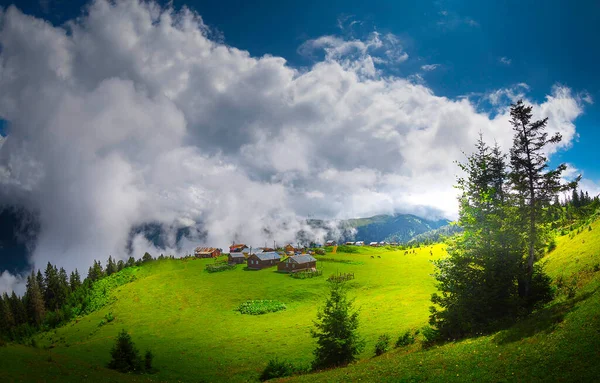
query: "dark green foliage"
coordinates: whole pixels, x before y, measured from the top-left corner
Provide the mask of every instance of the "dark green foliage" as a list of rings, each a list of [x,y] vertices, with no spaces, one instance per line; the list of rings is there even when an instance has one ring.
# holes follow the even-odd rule
[[[336,283],[340,283],[345,282],[351,280],[353,280],[355,277],[354,273],[336,273],[338,274],[333,274],[328,277],[327,281],[329,282]]]
[[[150,350],[149,350],[145,353],[144,360],[144,368],[146,372],[151,372],[153,369],[152,364],[154,356]]]
[[[143,255],[142,260],[143,263],[152,261],[153,260],[154,260],[152,256],[147,252]]]
[[[104,318],[105,318],[106,322],[108,323],[112,322],[115,318],[113,314],[111,313],[113,312],[110,312],[106,314]]]
[[[74,269],[76,270],[72,272],[70,276],[69,284],[70,284],[71,291],[74,291],[78,289],[81,285],[81,279],[79,273],[77,269]]]
[[[440,339],[440,332],[436,329],[430,326],[424,326],[421,330],[420,332],[423,336],[423,345],[426,347],[430,346],[436,342]]]
[[[272,300],[250,300],[241,304],[236,310],[240,312],[241,314],[258,315],[285,310],[287,305],[278,301]]]
[[[312,278],[320,276],[322,276],[322,270],[306,270],[302,271],[293,273],[289,273],[290,277],[297,279],[303,279]]]
[[[270,360],[260,376],[260,381],[264,381],[272,379],[286,377],[291,376],[297,371],[293,364],[286,360],[280,360],[277,358]]]
[[[547,252],[549,253],[556,249],[557,243],[556,244],[556,240],[553,236],[548,243]]]
[[[313,365],[314,369],[326,368],[346,365],[356,360],[358,355],[364,347],[364,342],[359,336],[357,331],[359,323],[358,318],[358,311],[353,311],[353,301],[348,299],[345,288],[344,283],[332,283],[330,286],[330,295],[327,299],[324,307],[318,312],[316,321],[314,322],[315,328],[311,330],[311,335],[317,339],[317,347],[314,352],[315,358]]]
[[[554,291],[552,287],[552,280],[544,271],[542,265],[535,263],[534,267],[529,294],[526,298],[525,304],[528,309],[533,309],[551,301],[554,297]]]
[[[400,347],[404,347],[415,343],[416,338],[410,330],[408,330],[401,335],[400,335],[395,344],[396,348]]]
[[[235,264],[220,263],[218,264],[207,264],[205,267],[205,271],[209,272],[210,273],[219,272],[228,270],[232,270],[236,268]]]
[[[109,276],[117,272],[117,265],[113,259],[112,256],[109,256],[109,258],[107,262],[106,271],[106,276]]]
[[[136,262],[134,257],[130,256],[127,261],[125,267],[132,267],[136,265]]]
[[[111,355],[111,360],[108,365],[109,368],[125,373],[128,372],[134,372],[138,373],[142,371],[143,367],[139,352],[135,346],[130,335],[129,335],[125,329],[122,329],[117,338],[116,343],[113,347],[110,353]]]
[[[126,266],[125,267],[125,262],[123,260],[119,260],[117,263],[117,271],[119,271],[123,270]]]
[[[27,279],[27,288],[25,298],[26,303],[27,301],[27,313],[30,323],[36,327],[40,327],[43,322],[45,314],[45,307],[43,297],[39,287],[35,273],[32,271],[30,276]]]
[[[375,353],[376,357],[381,355],[389,350],[390,337],[388,334],[384,334],[379,336],[378,340],[375,345]]]

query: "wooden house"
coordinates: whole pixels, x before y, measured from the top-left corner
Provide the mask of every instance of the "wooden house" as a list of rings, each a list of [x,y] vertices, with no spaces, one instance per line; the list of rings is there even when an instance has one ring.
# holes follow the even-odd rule
[[[333,240],[329,240],[326,242],[326,246],[337,246],[337,242]]]
[[[316,259],[309,255],[296,255],[288,258],[278,263],[278,271],[291,273],[306,270],[312,269],[316,269]]]
[[[252,254],[248,256],[247,261],[247,265],[248,269],[253,269],[258,270],[269,267],[277,265],[282,257],[278,253],[274,252],[261,252],[263,253]]]
[[[228,263],[231,264],[243,264],[246,260],[246,259],[245,255],[241,252],[232,252],[234,253],[230,253],[228,257]]]
[[[197,247],[194,252],[194,255],[199,258],[215,258],[220,256],[221,254],[221,250],[216,248],[202,247]]]
[[[377,242],[370,242],[369,245],[370,246],[374,247],[378,247],[379,245],[379,243]]]
[[[354,243],[356,246],[364,246],[364,241],[358,241]]]
[[[354,242],[348,241],[350,242],[346,242],[345,245],[354,245]]]
[[[289,244],[288,244],[284,247],[284,251],[287,253],[296,251],[295,250],[295,249],[293,245]]]
[[[249,247],[244,244],[233,244],[229,247],[230,253],[235,252],[242,252],[248,248]]]

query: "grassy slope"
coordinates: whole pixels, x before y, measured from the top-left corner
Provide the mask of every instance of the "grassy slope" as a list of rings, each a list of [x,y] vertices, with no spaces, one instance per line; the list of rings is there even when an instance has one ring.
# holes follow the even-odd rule
[[[118,301],[100,311],[56,331],[38,336],[39,345],[55,344],[54,348],[47,350],[12,345],[0,349],[0,381],[211,381],[243,381],[255,379],[267,360],[276,356],[302,364],[309,363],[314,345],[308,333],[312,321],[326,294],[326,283],[323,277],[305,280],[296,280],[269,270],[254,272],[238,270],[212,274],[201,271],[208,260],[166,261],[145,265],[137,271],[140,279],[116,291]],[[452,343],[422,351],[419,345],[392,351],[380,357],[372,358],[373,343],[379,334],[387,331],[395,336],[405,329],[420,327],[426,323],[430,296],[434,289],[429,273],[433,270],[429,260],[440,255],[442,246],[437,245],[432,258],[426,248],[414,255],[364,247],[359,254],[340,254],[335,257],[355,260],[363,264],[321,263],[326,274],[350,271],[357,274],[352,293],[361,309],[361,332],[369,342],[360,362],[350,367],[292,378],[287,380],[334,382],[339,381],[498,381],[597,381],[600,371],[600,273],[580,272],[578,296],[573,300],[557,299],[553,304],[507,330],[488,336]],[[573,238],[559,237],[557,249],[546,258],[548,272],[554,277],[561,275],[567,277],[600,262],[600,221]],[[129,329],[138,347],[143,350],[151,348],[155,355],[158,374],[142,377],[119,374],[103,368],[109,358],[109,350],[118,331],[122,327]],[[288,310],[262,316],[242,316],[232,310],[245,299],[277,299],[288,304]],[[109,310],[117,316],[114,322],[99,328],[98,323]]]
[[[46,362],[41,365],[57,367],[39,370],[34,380],[62,381],[63,377],[55,374],[58,367],[68,371],[73,367],[73,376],[82,376],[77,371],[86,372],[91,380],[104,379],[103,373],[115,375],[104,368],[109,359],[109,351],[120,328],[128,329],[140,350],[151,349],[156,356],[155,366],[159,371],[151,379],[169,381],[245,381],[255,379],[270,358],[281,357],[306,365],[311,361],[314,344],[309,332],[318,306],[322,305],[327,293],[326,276],[336,272],[352,272],[356,274],[351,295],[356,296],[356,305],[361,308],[361,332],[369,341],[363,357],[368,357],[378,334],[385,332],[395,333],[405,329],[419,327],[426,323],[430,296],[434,289],[430,275],[433,269],[430,260],[443,252],[438,244],[432,257],[427,249],[417,250],[417,254],[404,255],[403,251],[363,248],[357,254],[338,254],[333,257],[355,260],[357,264],[319,262],[318,267],[324,269],[324,277],[302,280],[293,279],[270,269],[254,272],[239,267],[233,271],[210,274],[203,271],[205,265],[212,260],[164,261],[144,265],[137,272],[139,279],[115,291],[118,300],[110,306],[55,331],[37,336],[40,347],[55,345],[50,351],[12,346],[0,349],[0,381],[5,373],[9,380],[28,375],[27,366],[51,358],[53,362]],[[241,315],[233,310],[246,299],[276,299],[287,304],[288,310],[261,316]],[[109,310],[116,316],[115,321],[101,327],[97,324]]]
[[[579,290],[577,296],[570,300],[561,297],[544,309],[540,310],[527,319],[506,330],[491,335],[448,344],[423,351],[416,345],[409,349],[394,350],[381,357],[364,360],[350,367],[287,379],[291,381],[343,382],[347,381],[448,382],[476,381],[487,382],[523,381],[592,382],[600,380],[600,272],[593,272],[593,265],[600,263],[600,221],[596,221],[590,231],[586,230],[572,238],[565,236],[558,239],[558,248],[545,258],[547,272],[554,277],[561,275],[568,278],[574,273],[579,273]]]

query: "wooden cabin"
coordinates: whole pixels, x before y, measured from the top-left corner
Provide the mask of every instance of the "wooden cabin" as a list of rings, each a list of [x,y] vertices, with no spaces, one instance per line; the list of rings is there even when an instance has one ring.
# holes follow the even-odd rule
[[[230,253],[228,257],[228,263],[231,264],[243,264],[246,260],[246,258],[244,254],[240,252],[233,252],[235,253]]]
[[[233,244],[229,247],[230,253],[237,252],[242,252],[248,248],[249,247],[244,244]]]
[[[278,263],[278,271],[291,273],[306,270],[312,269],[316,269],[316,259],[309,255],[298,255],[290,257]]]
[[[248,256],[247,261],[247,265],[248,269],[252,269],[259,270],[265,268],[274,266],[278,264],[281,258],[279,254],[275,252],[261,252],[263,253],[252,254]]]
[[[288,244],[284,247],[284,251],[287,253],[292,252],[292,254],[295,250],[294,246],[290,244]]]
[[[220,256],[221,254],[221,250],[216,248],[203,247],[199,247],[194,250],[194,255],[199,258],[215,258]]]

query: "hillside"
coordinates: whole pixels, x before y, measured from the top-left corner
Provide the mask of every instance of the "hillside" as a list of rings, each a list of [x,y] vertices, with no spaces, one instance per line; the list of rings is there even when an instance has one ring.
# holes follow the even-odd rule
[[[356,229],[355,235],[343,239],[348,240],[361,240],[367,243],[375,241],[378,242],[383,241],[404,243],[412,239],[417,235],[425,233],[439,228],[449,223],[449,221],[444,219],[438,220],[430,220],[422,218],[409,214],[399,214],[395,215],[380,215],[367,218],[352,219],[344,221],[343,225]]]
[[[578,291],[573,299],[561,295],[549,305],[513,327],[494,334],[447,344],[423,350],[419,342],[405,349],[395,349],[380,357],[372,357],[375,339],[382,333],[390,333],[394,339],[406,329],[418,329],[427,323],[430,294],[435,291],[431,274],[433,267],[429,260],[443,255],[443,245],[416,249],[415,254],[383,248],[362,248],[351,254],[328,254],[327,258],[350,261],[346,263],[320,261],[318,267],[324,270],[324,277],[300,280],[268,270],[252,272],[239,267],[235,270],[210,274],[202,270],[211,260],[167,260],[148,263],[134,269],[137,280],[113,290],[113,303],[66,326],[35,337],[38,348],[15,345],[0,347],[0,381],[22,381],[75,382],[82,381],[255,381],[269,359],[277,357],[290,360],[297,365],[306,365],[311,361],[314,344],[309,332],[317,310],[326,296],[326,276],[336,272],[354,272],[357,278],[350,283],[351,293],[361,311],[360,333],[368,342],[359,362],[346,368],[294,377],[282,381],[444,381],[596,381],[600,373],[600,357],[597,346],[600,342],[600,272],[596,266],[600,261],[600,220],[587,229],[560,237],[556,249],[544,258],[547,270],[553,277],[575,282]],[[156,374],[143,376],[123,375],[105,368],[114,339],[121,327],[128,329],[140,350],[151,349],[155,355]],[[260,316],[241,315],[234,309],[247,299],[275,299],[287,304],[287,310]],[[117,318],[113,322],[98,326],[109,311]]]

